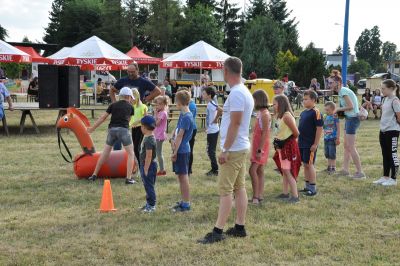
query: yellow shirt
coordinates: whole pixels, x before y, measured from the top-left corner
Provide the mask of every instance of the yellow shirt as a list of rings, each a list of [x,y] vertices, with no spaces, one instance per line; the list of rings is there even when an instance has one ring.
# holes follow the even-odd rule
[[[275,123],[275,129],[274,127],[275,134],[277,139],[281,140],[285,140],[291,136],[293,134],[291,130],[283,120],[284,119],[277,119]],[[292,115],[288,112],[284,113],[287,114],[288,114]]]
[[[133,105],[134,109],[134,114],[131,118],[129,125],[131,128],[132,126],[132,125],[138,121],[140,121],[146,114],[147,116],[148,106],[142,103],[137,106]],[[139,124],[134,127],[141,126],[141,124],[140,124]]]

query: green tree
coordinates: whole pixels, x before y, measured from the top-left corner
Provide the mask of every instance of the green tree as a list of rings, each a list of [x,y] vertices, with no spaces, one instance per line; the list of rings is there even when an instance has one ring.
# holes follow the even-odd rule
[[[150,16],[147,24],[145,29],[148,34],[156,46],[155,50],[159,53],[177,51],[177,47],[179,47],[178,38],[179,29],[180,23],[183,20],[180,3],[178,0],[153,0],[150,4]]]
[[[276,58],[276,70],[278,79],[281,79],[288,72],[290,77],[292,72],[292,67],[297,63],[298,59],[295,55],[292,54],[290,50],[285,51],[287,52],[279,51]]]
[[[348,70],[348,72],[352,74],[357,73],[357,72],[361,74],[362,77],[366,77],[370,75],[371,69],[371,67],[369,63],[364,60],[360,59],[361,60],[358,60],[349,65]]]
[[[323,76],[326,75],[325,60],[324,56],[320,51],[315,48],[313,43],[310,43],[302,53],[299,57],[299,59],[292,69],[292,78],[296,83],[297,85],[304,86],[308,87],[312,78],[317,78],[322,85],[323,81]]]
[[[266,0],[250,0],[250,5],[247,11],[246,12],[246,19],[249,20],[255,19],[256,17],[260,16],[264,16],[268,15],[268,6],[266,2]]]
[[[187,7],[191,8],[195,8],[197,4],[200,4],[206,6],[210,8],[215,9],[217,5],[215,0],[187,0]]]
[[[342,47],[340,45],[336,48],[335,52],[340,55],[344,54],[343,53]],[[349,45],[348,48],[348,55],[351,55],[351,49]]]
[[[223,33],[220,29],[218,22],[215,17],[212,13],[212,9],[204,5],[198,4],[193,8],[185,8],[185,17],[182,24],[180,28],[179,37],[180,48],[184,48],[198,41],[202,40],[218,48],[222,48]]]
[[[372,69],[374,69],[381,64],[381,50],[382,42],[380,39],[380,31],[378,26],[374,26],[371,30],[365,29],[361,34],[356,43],[355,48],[357,58],[367,61],[371,65]]]
[[[101,7],[101,27],[93,31],[97,36],[105,41],[114,47],[122,51],[126,51],[130,48],[128,30],[126,21],[124,17],[124,10],[122,6],[121,0],[103,0]]]
[[[268,14],[283,28],[285,33],[283,46],[282,48],[284,51],[289,50],[295,54],[299,53],[301,49],[298,40],[299,36],[297,28],[298,22],[296,22],[296,18],[290,18],[291,14],[292,14],[292,10],[288,10],[287,6],[287,2],[284,0],[270,0],[268,4]]]
[[[52,3],[51,10],[49,13],[49,19],[50,21],[48,25],[45,29],[45,34],[43,38],[43,39],[46,43],[57,44],[59,41],[59,36],[58,36],[60,25],[61,19],[67,0],[54,0]]]
[[[242,38],[242,52],[240,57],[242,58],[244,65],[244,72],[247,74],[256,69],[259,77],[270,78],[274,77],[276,73],[275,66],[276,55],[281,50],[282,44],[282,31],[280,27],[272,18],[264,16],[260,16],[248,22],[245,27],[244,34]]]
[[[83,1],[77,0],[69,0],[65,5],[61,14],[60,22],[58,31],[57,36],[58,40],[57,43],[62,47],[70,47],[96,34],[96,31],[102,27],[101,21],[102,11],[100,3],[98,0],[87,0]]]
[[[7,36],[8,38],[8,34],[7,30],[0,25],[0,40],[3,40],[4,41]]]
[[[233,55],[237,51],[239,43],[240,29],[241,23],[239,19],[239,13],[240,9],[236,4],[232,4],[227,0],[221,0],[220,4],[216,9],[218,15],[218,19],[223,30],[223,47],[228,54]]]
[[[30,41],[29,38],[25,35],[22,40],[23,43],[32,43],[31,39]]]
[[[396,44],[386,41],[388,42],[383,43],[382,48],[382,59],[385,61],[392,61],[396,59],[397,53],[397,48]]]
[[[129,37],[129,43],[130,47],[138,46],[146,51],[150,51],[154,52],[156,48],[154,43],[152,42],[150,37],[145,33],[145,27],[148,21],[149,17],[149,6],[147,1],[130,0],[125,0],[124,4],[125,12],[124,16],[128,27]]]

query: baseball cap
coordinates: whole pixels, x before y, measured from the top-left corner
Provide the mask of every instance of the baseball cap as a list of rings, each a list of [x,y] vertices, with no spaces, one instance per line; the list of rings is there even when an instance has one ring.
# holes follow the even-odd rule
[[[136,98],[133,96],[132,89],[131,89],[128,87],[124,87],[120,90],[119,95],[120,96],[130,96],[134,99]]]
[[[276,81],[273,86],[274,90],[276,88],[284,88],[284,85],[282,81]]]
[[[142,125],[146,125],[155,127],[156,121],[154,117],[150,115],[148,115],[144,116],[141,120],[141,123]]]

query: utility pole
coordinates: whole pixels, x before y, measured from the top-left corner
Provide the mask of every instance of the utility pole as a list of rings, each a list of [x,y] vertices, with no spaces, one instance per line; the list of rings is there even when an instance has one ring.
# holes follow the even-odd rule
[[[350,0],[346,0],[345,15],[344,29],[343,42],[342,69],[342,73],[343,85],[346,86],[347,86],[347,70],[348,52],[347,54],[348,48],[348,38],[349,20],[349,16]]]

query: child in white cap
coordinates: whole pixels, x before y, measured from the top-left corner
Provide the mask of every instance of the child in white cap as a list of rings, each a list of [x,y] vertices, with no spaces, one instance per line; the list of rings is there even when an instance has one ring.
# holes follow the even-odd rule
[[[97,163],[92,176],[87,179],[94,182],[102,165],[108,158],[115,142],[121,141],[128,155],[127,167],[126,182],[128,184],[132,184],[136,182],[131,177],[134,160],[134,156],[132,140],[129,128],[129,122],[134,113],[132,103],[135,99],[130,88],[124,86],[120,91],[119,96],[120,100],[111,104],[103,115],[97,120],[93,126],[88,128],[87,130],[89,134],[95,131],[95,129],[103,123],[111,113],[111,120],[109,124],[108,134],[105,147]]]

